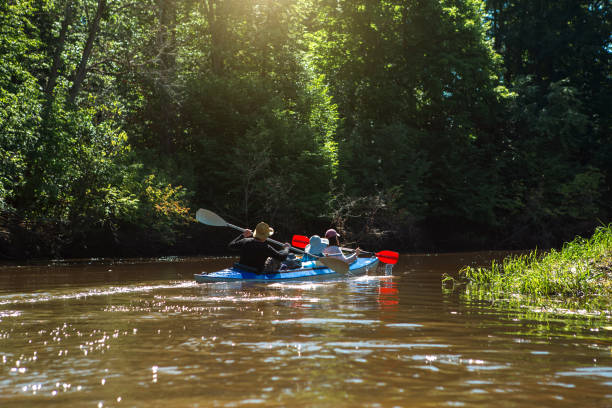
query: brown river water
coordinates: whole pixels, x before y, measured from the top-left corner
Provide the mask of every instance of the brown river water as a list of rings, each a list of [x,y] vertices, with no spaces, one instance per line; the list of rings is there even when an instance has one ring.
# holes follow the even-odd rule
[[[382,267],[366,276],[317,282],[196,284],[192,274],[230,266],[234,258],[170,258],[154,260],[104,260],[58,261],[26,266],[0,266],[0,407],[449,407],[612,407],[612,322],[609,314],[543,309],[509,301],[490,301],[462,289],[448,290],[441,285],[442,273],[454,274],[462,265],[486,262],[497,253],[462,253],[458,254],[402,255],[391,272]]]

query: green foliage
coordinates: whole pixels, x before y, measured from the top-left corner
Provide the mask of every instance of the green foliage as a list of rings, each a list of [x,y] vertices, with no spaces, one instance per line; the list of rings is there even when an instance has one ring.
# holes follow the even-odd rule
[[[26,180],[27,157],[36,147],[38,136],[34,129],[40,124],[40,92],[35,78],[28,69],[39,60],[39,55],[35,52],[38,42],[27,34],[33,29],[26,15],[32,11],[32,2],[22,1],[14,4],[5,2],[0,5],[0,191],[0,211],[11,209],[11,201],[16,191]]]
[[[532,250],[529,254],[507,257],[500,263],[493,261],[490,268],[474,267],[469,266],[464,268],[459,272],[473,285],[486,285],[491,292],[498,294],[506,294],[518,293],[541,297],[554,296],[575,297],[592,296],[596,295],[608,297],[612,296],[612,226],[598,228],[590,239],[578,237],[571,242],[565,244],[560,251],[552,250],[543,256]]]
[[[507,220],[503,224],[518,236],[539,236],[541,244],[552,245],[556,237],[568,237],[582,225],[595,223],[597,219],[607,219],[610,215],[611,191],[609,187],[612,167],[610,159],[610,122],[609,107],[611,103],[610,52],[611,4],[607,2],[565,0],[545,3],[519,0],[507,1],[487,0],[487,7],[492,22],[490,34],[495,39],[496,49],[503,55],[505,68],[504,81],[516,96],[507,111],[507,120],[500,127],[505,139],[502,183],[510,187],[505,193],[513,198],[506,202],[514,205],[499,213]]]
[[[111,186],[119,184],[126,174],[122,171],[129,148],[126,144],[127,136],[112,119],[96,123],[95,117],[107,114],[108,107],[102,106],[72,111],[57,110],[52,112],[52,119],[47,120],[44,127],[36,129],[42,134],[35,153],[29,158],[30,174],[23,188],[15,199],[21,208],[30,212],[34,216],[43,213],[47,217],[66,221],[80,217],[93,211],[94,218],[114,212],[108,209],[98,208],[103,203],[98,201]]]
[[[487,39],[482,10],[484,5],[478,1],[448,1],[436,3],[366,2],[351,2],[339,8],[332,2],[316,2],[320,24],[309,34],[314,64],[325,74],[341,115],[342,124],[337,133],[340,163],[340,181],[347,184],[349,195],[360,197],[398,187],[397,211],[409,213],[416,220],[438,220],[459,219],[478,224],[494,225],[498,223],[496,212],[501,203],[503,189],[499,184],[500,163],[489,160],[502,150],[495,140],[495,124],[509,96],[508,92],[498,81],[500,59]]]
[[[189,200],[189,193],[181,186],[173,186],[158,179],[153,175],[148,175],[142,180],[136,181],[136,185],[132,185],[132,191],[136,192],[138,205],[128,214],[130,223],[140,229],[144,229],[150,231],[155,231],[160,240],[167,245],[175,244],[177,237],[177,227],[186,225],[191,219],[189,212],[189,208],[185,206],[185,202]]]
[[[182,143],[186,143],[190,152],[189,159],[194,172],[199,175],[195,189],[199,192],[201,205],[217,206],[222,204],[226,211],[241,217],[245,223],[252,222],[268,214],[288,224],[297,214],[307,219],[311,209],[322,207],[327,199],[328,184],[336,161],[334,144],[330,137],[327,115],[334,115],[333,106],[325,107],[326,111],[315,111],[316,120],[310,116],[310,108],[319,94],[316,87],[301,93],[296,104],[271,94],[268,80],[241,79],[234,81],[208,81],[200,80],[190,86],[190,92],[187,96],[187,109],[182,113],[186,126]],[[287,200],[288,196],[296,195],[302,192],[299,200]],[[205,95],[219,95],[215,99]]]
[[[479,245],[530,246],[530,236],[548,244],[610,215],[612,161],[610,148],[609,4],[598,2],[562,0],[558,2],[447,0],[437,2],[293,0],[269,1],[250,0],[182,1],[25,0],[0,3],[0,212],[14,214],[14,228],[43,231],[41,241],[58,239],[56,247],[77,246],[101,231],[116,245],[126,232],[154,231],[154,240],[169,246],[179,241],[190,207],[208,207],[250,225],[264,218],[281,230],[300,232],[334,222],[358,240],[370,236],[416,247],[426,231],[441,237],[456,229],[456,244],[472,232]]]
[[[359,197],[349,196],[344,190],[336,191],[329,203],[331,215],[331,225],[340,232],[343,237],[343,242],[347,243],[352,242],[356,245],[373,248],[389,245],[397,246],[399,242],[404,247],[410,247],[418,237],[415,231],[415,225],[418,220],[413,214],[401,206],[405,203],[402,186],[395,186],[375,195],[371,194],[367,196]]]

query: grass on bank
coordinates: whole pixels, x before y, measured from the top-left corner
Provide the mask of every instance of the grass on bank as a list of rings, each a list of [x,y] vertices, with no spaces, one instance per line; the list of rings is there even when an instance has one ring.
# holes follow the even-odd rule
[[[488,285],[491,291],[497,293],[515,293],[543,297],[560,296],[564,297],[607,296],[612,297],[612,225],[597,228],[593,236],[589,239],[578,237],[573,241],[565,244],[560,251],[552,250],[542,256],[536,250],[524,255],[506,257],[501,263],[494,260],[489,268],[467,266],[460,270],[460,275],[466,277],[469,283]]]

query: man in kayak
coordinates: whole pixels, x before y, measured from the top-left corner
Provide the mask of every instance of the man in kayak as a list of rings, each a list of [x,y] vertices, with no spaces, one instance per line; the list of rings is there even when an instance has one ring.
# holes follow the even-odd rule
[[[239,264],[253,269],[258,273],[270,272],[279,268],[280,262],[284,261],[289,253],[290,243],[285,243],[282,250],[278,251],[266,243],[267,238],[273,234],[274,230],[265,222],[261,222],[256,226],[254,234],[251,229],[246,229],[242,234],[229,243],[229,247],[233,249],[240,249],[241,252]]]
[[[335,229],[330,229],[326,231],[325,238],[329,241],[329,245],[323,251],[323,255],[325,256],[337,258],[343,260],[348,263],[352,263],[355,259],[356,260],[360,253],[360,248],[357,248],[354,253],[346,257],[341,250],[339,240],[340,236]]]

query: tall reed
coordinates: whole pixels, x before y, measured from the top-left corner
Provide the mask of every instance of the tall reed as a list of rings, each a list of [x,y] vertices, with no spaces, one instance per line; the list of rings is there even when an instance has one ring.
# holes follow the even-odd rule
[[[544,254],[539,254],[537,250],[524,255],[509,256],[501,262],[493,261],[489,268],[465,266],[460,272],[470,283],[488,285],[491,291],[501,293],[516,293],[540,296],[551,296],[578,297],[594,295],[612,296],[612,225],[598,227],[590,240],[578,237],[571,242],[564,244],[561,250],[551,250]]]

